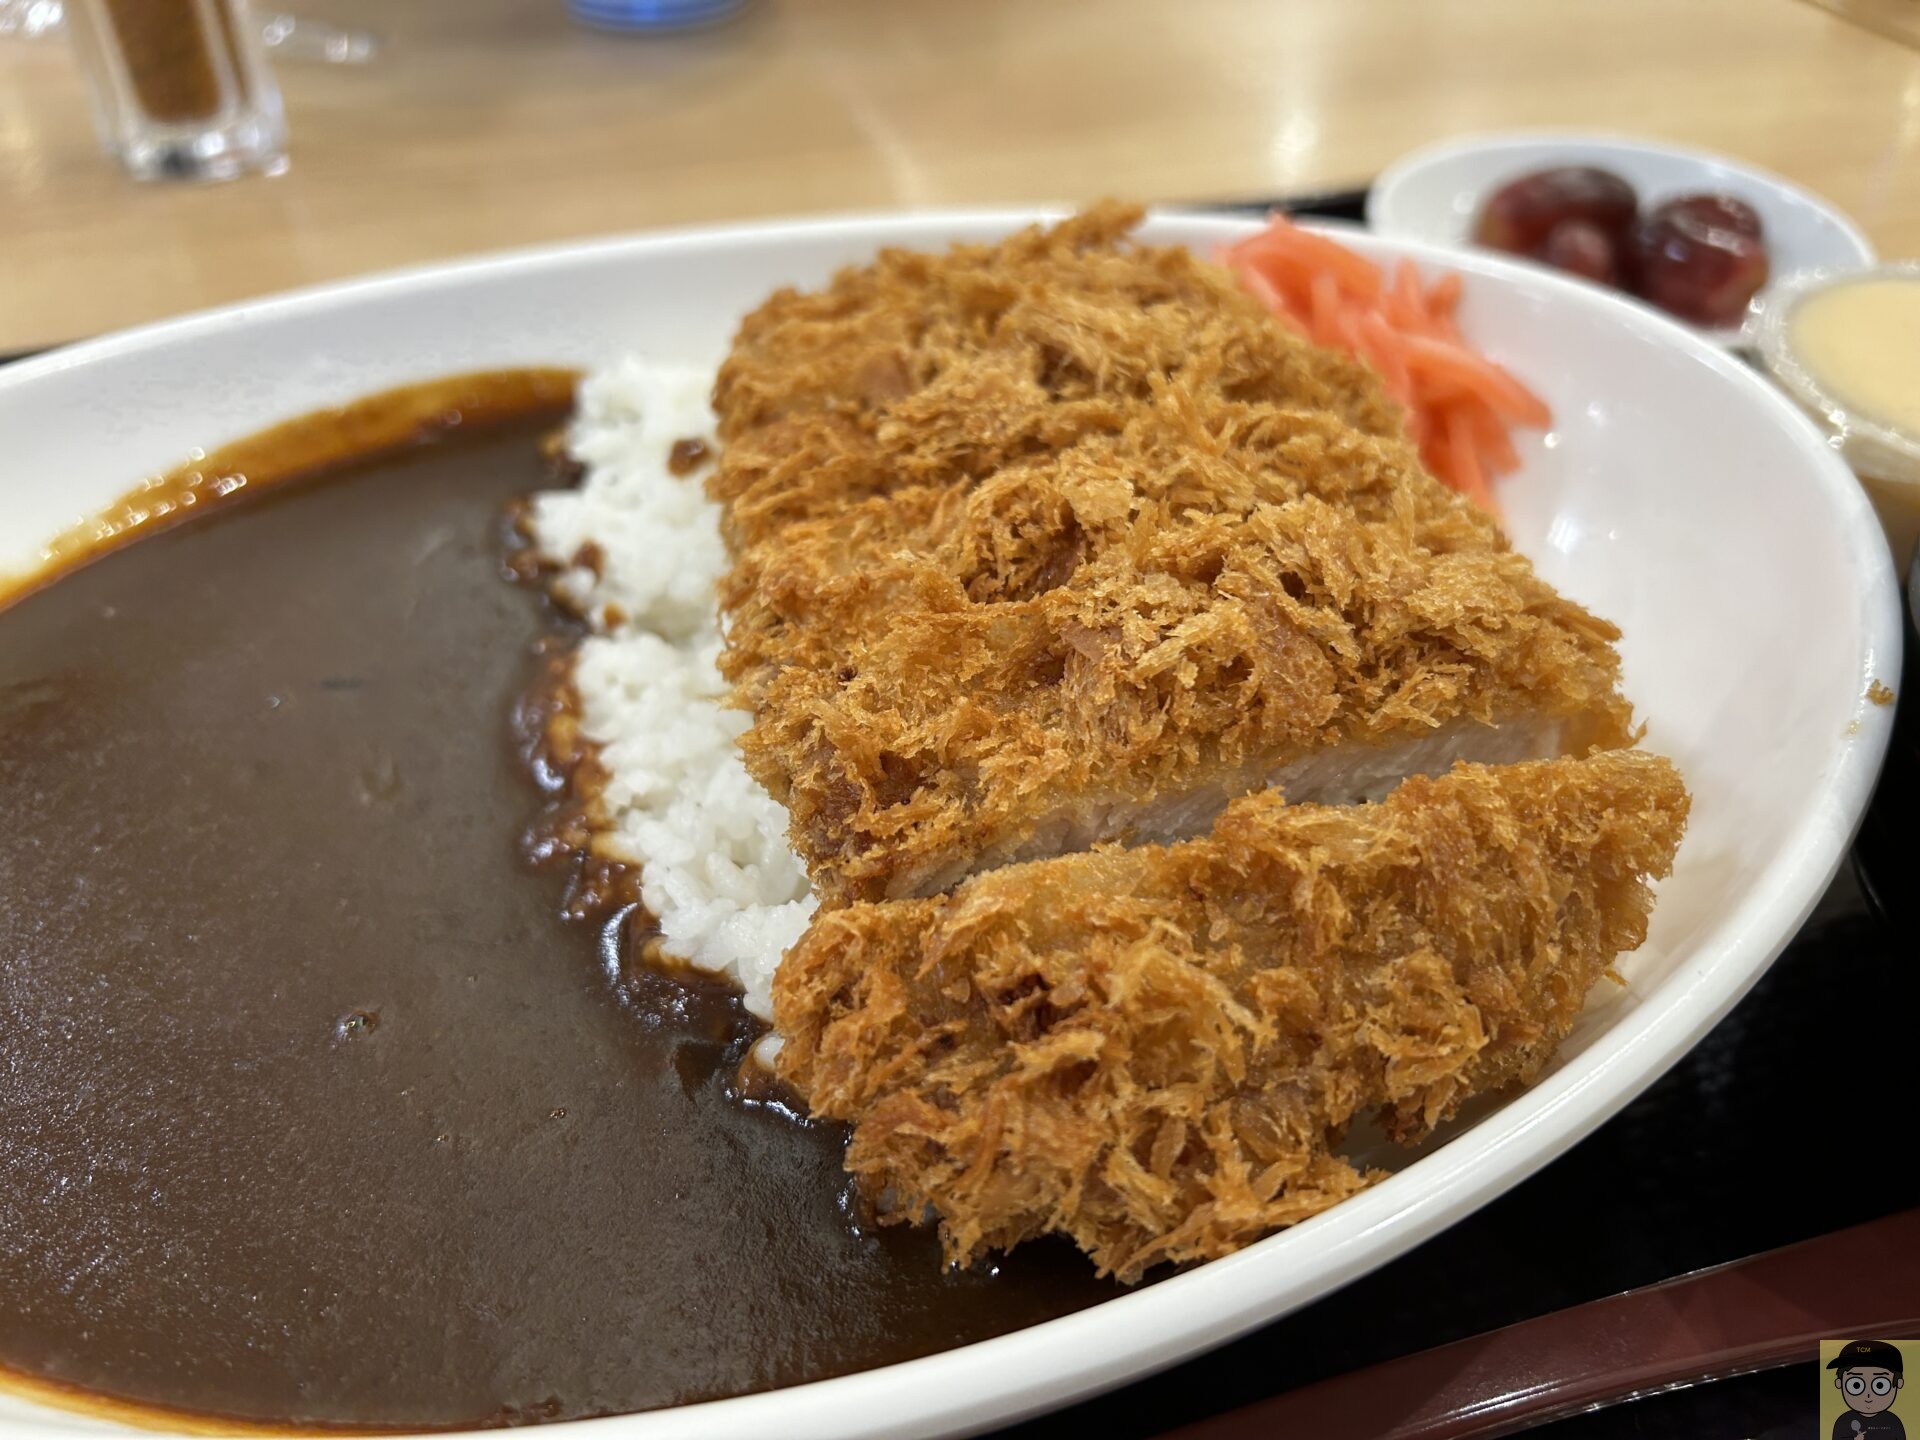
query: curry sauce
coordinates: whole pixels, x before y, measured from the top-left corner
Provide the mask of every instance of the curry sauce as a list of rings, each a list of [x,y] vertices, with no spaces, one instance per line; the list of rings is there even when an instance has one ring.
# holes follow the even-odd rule
[[[45,1395],[78,1393],[267,1425],[366,1428],[515,1423],[635,1410],[786,1385],[929,1353],[1076,1309],[1112,1294],[1069,1249],[1030,1245],[996,1268],[946,1273],[930,1233],[863,1226],[841,1168],[842,1132],[741,1094],[735,1080],[753,1024],[727,987],[639,964],[647,930],[616,883],[595,892],[561,845],[525,846],[554,824],[551,800],[519,749],[528,709],[572,632],[533,586],[513,583],[509,506],[545,481],[541,441],[563,418],[570,378],[557,371],[419,386],[272,432],[153,485],[52,551],[47,569],[0,600],[0,1360]]]

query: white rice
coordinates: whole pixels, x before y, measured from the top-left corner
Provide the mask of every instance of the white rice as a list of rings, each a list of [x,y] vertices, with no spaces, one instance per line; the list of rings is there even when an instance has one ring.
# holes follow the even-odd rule
[[[780,957],[804,930],[815,908],[803,867],[786,842],[788,815],[745,771],[736,742],[748,719],[723,705],[725,689],[716,666],[721,640],[714,596],[726,563],[717,507],[704,495],[700,474],[676,478],[666,465],[674,441],[697,437],[715,447],[709,371],[628,358],[589,376],[581,385],[567,449],[586,469],[579,487],[536,495],[529,518],[534,544],[560,570],[554,589],[594,630],[579,648],[574,674],[584,735],[598,745],[607,778],[602,800],[609,827],[599,842],[609,854],[639,866],[642,902],[659,921],[664,952],[737,983],[752,1014],[771,1021],[771,982]],[[570,562],[590,542],[600,552],[597,570]]]

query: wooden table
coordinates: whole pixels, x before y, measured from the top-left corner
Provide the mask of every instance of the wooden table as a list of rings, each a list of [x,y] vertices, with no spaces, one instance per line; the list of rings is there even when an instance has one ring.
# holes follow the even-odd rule
[[[1478,128],[1563,125],[1628,129],[1725,150],[1779,170],[1847,207],[1888,254],[1920,252],[1920,53],[1798,0],[1037,0],[761,0],[739,21],[704,33],[637,40],[578,29],[556,0],[291,0],[297,13],[378,30],[388,43],[370,67],[280,66],[293,137],[290,173],[211,186],[135,185],[97,150],[74,65],[59,41],[0,43],[0,354],[326,278],[467,252],[619,230],[780,213],[1125,195],[1160,201],[1268,195],[1362,182],[1407,147]]]

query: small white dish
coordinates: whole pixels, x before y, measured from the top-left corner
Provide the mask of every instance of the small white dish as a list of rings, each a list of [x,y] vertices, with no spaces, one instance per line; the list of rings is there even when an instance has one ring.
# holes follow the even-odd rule
[[[1760,375],[1657,313],[1599,288],[1499,256],[1340,231],[1337,237],[1372,258],[1465,277],[1460,323],[1470,341],[1533,386],[1554,409],[1554,431],[1517,436],[1523,466],[1497,490],[1510,536],[1553,585],[1622,626],[1625,689],[1648,724],[1647,747],[1675,758],[1695,798],[1690,827],[1642,948],[1620,961],[1625,987],[1599,986],[1546,1073],[1527,1090],[1487,1098],[1422,1149],[1368,1154],[1398,1173],[1329,1211],[1238,1253],[1066,1317],[940,1354],[780,1391],[569,1425],[600,1440],[711,1440],[753,1434],[792,1440],[888,1440],[969,1434],[1144,1376],[1302,1306],[1400,1255],[1530,1175],[1607,1119],[1671,1066],[1746,992],[1805,920],[1843,860],[1890,740],[1892,708],[1869,701],[1870,684],[1899,685],[1901,626],[1893,567],[1867,497],[1811,420]],[[778,285],[816,285],[883,246],[926,248],[989,240],[1044,217],[1029,210],[829,219],[616,238],[431,266],[261,300],[109,336],[0,369],[0,572],[32,566],[43,543],[158,469],[278,420],[436,374],[537,363],[597,365],[630,351],[712,364],[744,312]],[[71,1440],[127,1430],[11,1394],[0,1383],[0,1440]],[[1142,237],[1206,252],[1254,231],[1249,220],[1157,214]]]
[[[1895,425],[1856,405],[1833,375],[1821,373],[1802,350],[1793,317],[1802,300],[1863,282],[1893,282],[1907,288],[1920,283],[1920,261],[1905,261],[1864,269],[1817,268],[1777,277],[1753,302],[1745,333],[1767,372],[1818,422],[1827,427],[1832,443],[1860,478],[1882,521],[1898,567],[1903,569],[1920,548],[1920,433]],[[1906,335],[1897,314],[1881,309],[1878,316],[1905,349]]]
[[[1458,138],[1415,150],[1392,163],[1371,186],[1366,209],[1368,227],[1385,238],[1444,244],[1467,244],[1480,204],[1499,187],[1532,171],[1560,165],[1594,165],[1616,172],[1639,192],[1643,210],[1673,196],[1705,191],[1730,193],[1752,205],[1762,220],[1773,276],[1814,268],[1835,270],[1869,266],[1877,259],[1872,245],[1854,223],[1833,205],[1777,175],[1707,151],[1624,136],[1579,132],[1498,132]],[[1741,327],[1690,327],[1713,343],[1728,347],[1741,343]]]

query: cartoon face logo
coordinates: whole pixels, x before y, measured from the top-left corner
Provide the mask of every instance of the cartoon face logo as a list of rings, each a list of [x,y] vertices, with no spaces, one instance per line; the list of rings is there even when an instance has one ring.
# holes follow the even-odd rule
[[[1833,1381],[1847,1410],[1833,1425],[1832,1440],[1904,1440],[1904,1427],[1898,1416],[1890,1413],[1903,1387],[1903,1359],[1898,1347],[1883,1341],[1847,1341],[1827,1367],[1834,1372]]]
[[[1847,1407],[1857,1414],[1877,1414],[1892,1406],[1904,1379],[1883,1367],[1871,1366],[1851,1369],[1835,1377]]]

